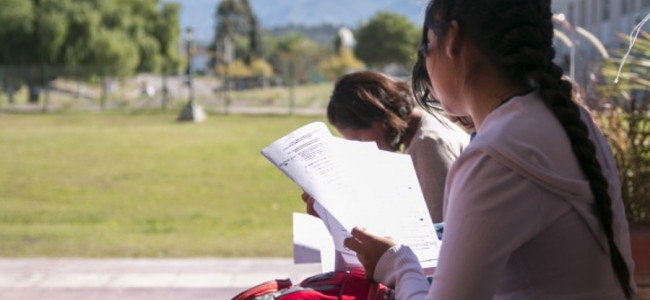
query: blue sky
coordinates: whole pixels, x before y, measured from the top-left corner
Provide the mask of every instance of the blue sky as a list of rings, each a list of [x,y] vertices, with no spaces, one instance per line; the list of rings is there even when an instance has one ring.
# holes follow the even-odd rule
[[[320,24],[326,22],[344,24],[353,27],[361,21],[370,17],[378,10],[388,10],[404,14],[414,23],[419,25],[427,0],[287,0],[249,0],[262,25],[267,27],[271,26],[284,25],[289,22],[310,25]],[[214,13],[220,0],[162,0],[162,2],[177,2],[182,5],[181,16],[181,28],[184,32],[189,25],[194,28],[197,39],[208,43],[213,37],[215,24]]]

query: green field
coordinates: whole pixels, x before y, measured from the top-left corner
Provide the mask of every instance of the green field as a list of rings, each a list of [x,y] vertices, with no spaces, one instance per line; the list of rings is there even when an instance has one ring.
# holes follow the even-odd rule
[[[0,115],[0,257],[48,256],[53,257],[246,257],[256,256],[289,257],[292,252],[291,212],[304,210],[298,187],[259,154],[260,149],[287,132],[311,121],[325,118],[293,116],[210,116],[206,122],[197,124],[175,122],[176,113],[63,113],[39,115]]]

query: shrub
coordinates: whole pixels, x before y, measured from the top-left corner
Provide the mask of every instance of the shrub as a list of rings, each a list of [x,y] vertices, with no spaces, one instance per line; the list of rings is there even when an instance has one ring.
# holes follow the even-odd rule
[[[597,87],[598,101],[590,105],[594,116],[608,140],[618,167],[622,195],[630,223],[641,223],[650,224],[650,82],[647,77],[650,72],[650,35],[642,31],[621,71],[619,81],[615,82],[624,53],[622,49],[617,52],[620,58],[612,58],[603,62],[602,67],[603,82]],[[626,39],[626,35],[620,35]]]

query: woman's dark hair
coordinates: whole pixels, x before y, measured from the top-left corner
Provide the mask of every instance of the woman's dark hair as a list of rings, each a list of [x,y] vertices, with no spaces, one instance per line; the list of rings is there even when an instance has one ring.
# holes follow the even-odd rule
[[[336,82],[327,107],[327,116],[330,123],[337,127],[355,129],[367,129],[375,122],[381,122],[387,130],[386,142],[394,150],[398,150],[401,145],[403,136],[407,129],[409,119],[415,104],[409,85],[405,82],[392,79],[380,73],[369,71],[360,71],[341,76]]]
[[[583,172],[589,181],[591,190],[594,196],[598,215],[608,241],[610,258],[616,276],[627,298],[631,298],[633,292],[630,285],[630,272],[614,240],[614,232],[612,227],[613,215],[607,181],[602,173],[600,164],[596,157],[594,142],[590,140],[588,128],[582,120],[579,107],[572,97],[572,84],[563,78],[562,69],[553,62],[555,51],[552,45],[553,33],[551,6],[551,0],[433,0],[428,3],[422,35],[421,48],[428,44],[427,31],[432,29],[440,42],[446,33],[449,24],[455,20],[458,24],[460,37],[468,39],[483,53],[502,75],[513,83],[524,84],[532,81],[536,85],[543,100],[559,121],[568,137],[573,151]],[[426,90],[429,79],[426,72],[423,53],[419,53],[417,62],[413,70],[413,87],[416,98],[420,104],[427,104]]]

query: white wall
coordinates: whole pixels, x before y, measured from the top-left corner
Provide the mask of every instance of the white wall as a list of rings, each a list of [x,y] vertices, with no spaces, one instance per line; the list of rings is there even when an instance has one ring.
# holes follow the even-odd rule
[[[565,15],[573,27],[581,27],[598,37],[610,54],[615,49],[628,46],[628,39],[621,39],[618,35],[622,33],[629,34],[633,29],[650,11],[650,0],[553,0],[552,7],[554,13],[561,13]],[[577,82],[584,86],[588,84],[590,72],[594,69],[602,58],[593,45],[586,39],[577,34],[575,66]],[[570,49],[556,40],[556,63],[566,62],[566,57],[570,57]],[[650,31],[650,21],[643,26],[645,31]],[[556,29],[569,34],[560,26],[556,24]],[[568,70],[567,65],[564,70]]]
[[[650,0],[553,0],[553,9],[554,13],[562,13],[566,15],[573,26],[579,26],[584,28],[598,36],[605,45],[609,47],[615,46],[620,42],[616,35],[618,32],[629,33],[634,27],[638,23],[650,12]],[[650,32],[650,23],[643,27]],[[610,15],[607,20],[604,19],[606,14]]]

